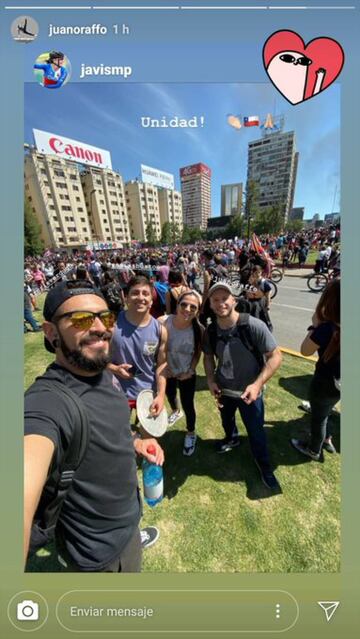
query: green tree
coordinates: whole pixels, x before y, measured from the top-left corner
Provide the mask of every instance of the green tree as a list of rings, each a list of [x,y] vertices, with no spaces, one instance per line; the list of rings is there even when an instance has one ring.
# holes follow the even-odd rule
[[[180,241],[181,239],[182,234],[179,225],[175,222],[174,221],[171,225],[171,240],[174,244]]]
[[[247,231],[247,235],[249,238],[251,233],[254,229],[254,220],[259,216],[260,212],[260,208],[258,203],[259,199],[260,188],[258,183],[252,179],[247,182],[246,194],[245,213],[245,220]]]
[[[154,226],[151,222],[152,221],[148,221],[146,225],[145,231],[146,237],[146,241],[149,246],[155,246],[158,242],[157,236],[156,233]]]
[[[302,230],[304,223],[302,220],[298,219],[293,219],[295,220],[288,220],[285,227],[287,231],[294,232],[296,233]]]
[[[203,239],[203,237],[206,237],[206,231],[202,232],[200,228],[196,227],[192,228],[185,225],[182,232],[181,238],[181,242],[185,244],[190,243],[196,242],[197,241]]]
[[[166,245],[171,243],[172,238],[171,227],[171,223],[167,221],[162,225],[161,238],[161,243]]]
[[[260,188],[258,183],[253,180],[249,180],[247,184],[246,194],[245,213],[245,218],[248,218],[249,216],[254,219],[259,212],[259,203],[258,205],[259,198]]]
[[[242,237],[243,220],[241,216],[242,215],[235,215],[227,226],[224,232],[224,237],[228,238],[241,237]]]
[[[25,256],[32,256],[41,255],[45,249],[44,242],[41,237],[41,226],[37,220],[35,215],[32,210],[30,204],[25,194],[24,201],[24,252]]]
[[[268,207],[264,207],[258,212],[253,220],[253,229],[257,235],[264,234],[268,233],[275,234],[279,233],[282,228],[284,224],[284,208],[282,204],[278,203]]]
[[[190,243],[190,230],[188,226],[184,224],[181,237],[181,242],[184,244]]]

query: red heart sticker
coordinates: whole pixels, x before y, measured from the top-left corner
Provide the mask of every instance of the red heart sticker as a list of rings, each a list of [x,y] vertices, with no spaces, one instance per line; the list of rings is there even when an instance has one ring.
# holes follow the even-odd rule
[[[268,75],[271,81],[280,93],[292,104],[298,104],[313,97],[324,90],[334,82],[341,72],[345,60],[344,52],[340,44],[332,38],[324,37],[315,38],[306,45],[302,38],[295,31],[281,30],[272,34],[266,41],[263,48],[263,62]]]

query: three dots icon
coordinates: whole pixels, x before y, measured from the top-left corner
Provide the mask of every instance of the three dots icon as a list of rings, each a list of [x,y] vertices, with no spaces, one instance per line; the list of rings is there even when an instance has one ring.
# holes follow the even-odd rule
[[[280,604],[276,604],[275,611],[275,613],[276,619],[280,619]]]

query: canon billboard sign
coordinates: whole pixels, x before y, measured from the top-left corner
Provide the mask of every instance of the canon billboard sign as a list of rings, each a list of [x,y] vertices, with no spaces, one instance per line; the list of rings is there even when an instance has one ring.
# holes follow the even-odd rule
[[[211,170],[209,167],[202,163],[197,163],[180,169],[180,178],[184,178],[191,175],[200,174],[202,173],[210,177],[211,177]]]
[[[101,168],[105,168],[112,169],[111,158],[109,151],[97,148],[81,142],[67,138],[63,136],[35,129],[33,131],[36,147],[39,152],[58,156],[58,157]]]

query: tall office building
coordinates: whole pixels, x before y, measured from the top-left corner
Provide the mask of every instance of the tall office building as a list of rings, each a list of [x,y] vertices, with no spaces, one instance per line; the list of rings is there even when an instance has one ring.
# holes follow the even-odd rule
[[[47,247],[57,249],[75,249],[101,242],[112,242],[119,246],[130,242],[130,232],[125,200],[124,185],[121,175],[112,170],[110,154],[106,151],[55,134],[34,130],[35,146],[25,145],[25,195],[41,227],[41,235]]]
[[[242,209],[242,201],[243,187],[242,183],[235,183],[231,184],[221,185],[221,216],[237,215],[241,215]]]
[[[126,244],[130,243],[130,229],[126,205],[124,184],[122,176],[118,173],[109,169],[101,169],[94,167],[89,167],[81,173],[81,181],[90,223],[91,233],[93,240],[103,242],[116,241]]]
[[[259,191],[257,203],[260,208],[281,204],[284,210],[284,220],[286,221],[293,206],[299,155],[296,149],[294,132],[273,131],[269,133],[265,133],[262,138],[249,143],[248,150],[248,162],[247,185],[251,179],[257,183]]]
[[[162,189],[158,188],[158,196],[161,227],[165,222],[169,222],[175,224],[180,232],[182,231],[183,227],[182,200],[181,193],[174,190],[163,188]]]
[[[157,187],[151,184],[144,183],[138,180],[133,180],[125,183],[125,190],[127,209],[130,225],[131,238],[141,241],[147,241],[147,228],[150,224],[155,233],[156,238],[160,240],[161,232],[161,224],[158,191]]]
[[[87,212],[84,194],[82,189],[79,166],[72,161],[40,153],[33,147],[27,147],[25,157],[25,196],[41,227],[41,236],[47,248],[76,248],[91,241],[92,237],[90,223]]]
[[[289,214],[289,220],[303,220],[304,218],[304,207],[294,207],[296,208],[292,208]]]
[[[198,163],[180,168],[180,175],[182,199],[183,220],[185,225],[193,228],[196,227],[206,231],[208,218],[211,216],[211,169],[203,163]]]

